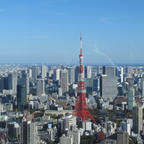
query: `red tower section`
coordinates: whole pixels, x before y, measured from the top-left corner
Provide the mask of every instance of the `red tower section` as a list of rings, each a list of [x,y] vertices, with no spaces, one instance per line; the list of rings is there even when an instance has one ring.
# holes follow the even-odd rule
[[[86,103],[86,92],[84,78],[84,74],[83,61],[82,46],[82,37],[80,37],[80,53],[79,57],[80,61],[79,66],[79,77],[78,86],[77,93],[77,97],[75,105],[75,110],[73,111],[73,115],[77,117],[81,118],[82,121],[87,121],[89,117],[93,122],[97,122],[95,120],[90,113],[88,107]]]

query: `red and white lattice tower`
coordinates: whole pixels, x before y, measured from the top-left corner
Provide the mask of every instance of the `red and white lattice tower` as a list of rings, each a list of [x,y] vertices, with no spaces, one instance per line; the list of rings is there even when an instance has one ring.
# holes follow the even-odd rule
[[[80,37],[80,53],[79,57],[80,61],[79,66],[78,85],[77,93],[77,97],[75,105],[75,110],[73,111],[73,115],[77,117],[82,118],[80,119],[84,122],[88,120],[89,118],[94,122],[96,122],[92,115],[90,113],[88,107],[86,103],[86,92],[84,78],[84,70],[83,61],[82,46],[82,37]]]

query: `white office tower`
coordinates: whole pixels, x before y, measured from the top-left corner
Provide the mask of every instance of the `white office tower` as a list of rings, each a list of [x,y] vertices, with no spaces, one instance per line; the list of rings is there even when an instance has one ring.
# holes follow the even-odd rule
[[[66,94],[64,93],[68,92],[69,88],[68,90],[68,72],[65,68],[64,70],[61,70],[61,79],[60,83],[62,90],[62,94]]]
[[[134,133],[139,134],[140,134],[141,130],[142,132],[143,126],[143,108],[138,106],[135,106],[133,109],[133,127]]]
[[[86,66],[85,69],[85,78],[91,78],[92,76],[92,67],[90,66]]]
[[[97,75],[101,74],[101,69],[99,65],[97,67]]]
[[[28,72],[29,78],[32,78],[32,69],[28,69]]]
[[[81,131],[78,129],[75,129],[68,131],[68,135],[73,137],[73,144],[80,144]]]
[[[62,137],[60,137],[60,144],[74,144],[73,141],[73,136],[68,136],[62,135]]]
[[[17,73],[15,72],[8,74],[8,89],[13,91],[14,94],[18,93],[17,92]]]
[[[38,67],[33,67],[31,68],[32,70],[32,82],[36,83],[37,78],[38,74]]]
[[[124,68],[122,67],[120,67],[120,82],[122,83],[124,79]]]
[[[60,69],[56,69],[54,72],[54,76],[55,80],[60,80],[60,72],[61,70]]]
[[[29,94],[29,76],[27,71],[22,71],[22,86],[23,84],[26,88],[26,93]]]
[[[128,93],[128,110],[132,110],[135,105],[135,92],[134,88],[130,87],[129,86]]]
[[[82,124],[84,131],[91,131],[92,129],[92,123],[89,121],[84,121],[86,122],[82,122]]]
[[[63,132],[72,128],[72,127],[76,127],[76,117],[71,116],[73,115],[67,115],[69,116],[65,116],[58,120],[59,129],[62,133]]]
[[[22,122],[21,133],[21,144],[39,144],[39,139],[37,130],[36,123],[29,121],[28,121],[25,119],[24,118]]]
[[[117,140],[116,144],[129,144],[129,137],[128,133],[124,132],[118,132],[117,135]]]
[[[43,65],[41,67],[41,73],[42,79],[45,79],[47,77],[47,73],[48,69],[47,66]]]
[[[37,84],[36,85],[37,89],[36,87],[37,96],[42,96],[40,95],[45,94],[45,88],[44,79],[37,79]]]
[[[36,126],[34,122],[33,123],[30,121],[28,121],[27,128],[27,144],[33,144],[38,142],[37,139],[37,131]]]
[[[73,84],[75,80],[75,68],[74,67],[70,67],[69,69],[68,67],[68,74],[69,80],[69,84]]]
[[[62,91],[61,87],[59,88],[58,89],[58,96],[62,96]]]
[[[51,77],[54,75],[54,70],[52,68],[50,71],[49,69],[48,76]]]

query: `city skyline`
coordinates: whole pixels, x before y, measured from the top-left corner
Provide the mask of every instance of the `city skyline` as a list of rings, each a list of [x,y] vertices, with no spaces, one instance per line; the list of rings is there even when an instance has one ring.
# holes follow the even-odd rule
[[[0,143],[6,144],[8,143],[19,144],[45,144],[49,143],[54,144],[84,144],[91,143],[131,144],[131,143],[138,144],[136,143],[143,144],[144,140],[143,136],[144,132],[143,127],[144,91],[144,66],[102,66],[98,65],[92,66],[83,66],[82,37],[80,38],[79,66],[59,65],[52,66],[42,65],[32,65],[34,66],[26,65],[0,65]]]
[[[60,0],[42,0],[44,1],[36,0],[29,1],[27,0],[23,1],[13,0],[14,1],[6,0],[0,2],[0,51],[0,63],[7,63],[11,64],[16,63],[36,63],[59,64],[78,64],[79,42],[80,31],[82,32],[83,40],[83,51],[85,59],[84,64],[106,64],[113,65],[122,63],[123,64],[143,64],[144,59],[143,56],[143,48],[144,44],[143,39],[143,34],[144,30],[143,28],[144,20],[143,22],[144,13],[143,6],[144,2],[141,0],[137,3],[135,0],[121,1],[107,0],[98,1],[90,0],[92,1]]]

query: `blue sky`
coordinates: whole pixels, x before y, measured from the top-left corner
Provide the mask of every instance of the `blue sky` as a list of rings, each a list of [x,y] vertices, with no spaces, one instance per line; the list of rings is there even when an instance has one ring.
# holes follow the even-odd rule
[[[79,40],[80,32],[82,32],[83,38],[83,52],[85,57],[84,62],[86,64],[102,64],[106,63],[110,64],[125,63],[144,63],[144,0],[0,0],[0,63],[37,63],[60,64],[78,64],[79,45]]]

